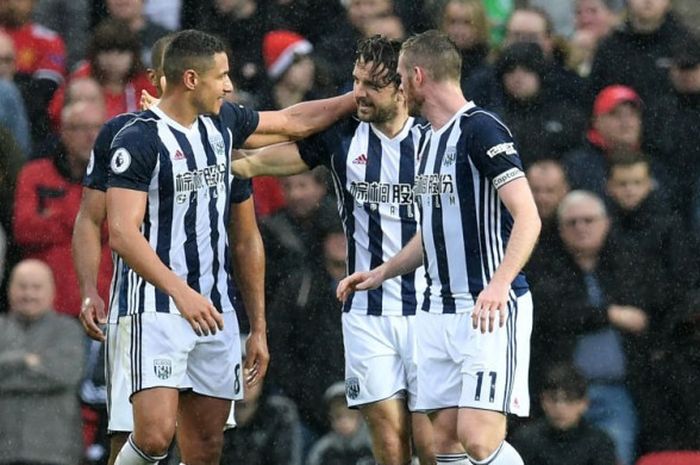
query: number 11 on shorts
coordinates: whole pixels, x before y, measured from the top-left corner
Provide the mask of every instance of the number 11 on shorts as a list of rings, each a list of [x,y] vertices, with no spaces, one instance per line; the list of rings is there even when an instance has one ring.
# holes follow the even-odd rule
[[[496,385],[497,373],[493,371],[489,372],[490,381],[489,398],[489,402],[494,402],[495,398],[495,391]],[[478,371],[477,374],[477,379],[476,390],[474,399],[477,401],[480,401],[483,381],[484,375],[484,371]]]

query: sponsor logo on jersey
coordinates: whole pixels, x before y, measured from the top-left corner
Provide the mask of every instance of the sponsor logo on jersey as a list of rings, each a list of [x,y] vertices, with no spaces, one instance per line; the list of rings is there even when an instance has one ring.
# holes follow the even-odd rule
[[[413,201],[413,197],[412,186],[407,183],[399,183],[395,184],[391,183],[377,182],[353,181],[350,185],[349,190],[351,194],[355,199],[357,203],[362,204],[368,203],[373,204],[388,204],[411,205]]]
[[[361,154],[352,161],[353,164],[357,164],[366,165],[367,163],[367,158],[366,154]]]
[[[414,195],[428,195],[451,194],[455,193],[455,189],[452,175],[435,173],[436,174],[430,174],[416,175],[414,185]]]
[[[174,161],[183,160],[186,158],[182,151],[178,149],[173,156],[173,159]]]

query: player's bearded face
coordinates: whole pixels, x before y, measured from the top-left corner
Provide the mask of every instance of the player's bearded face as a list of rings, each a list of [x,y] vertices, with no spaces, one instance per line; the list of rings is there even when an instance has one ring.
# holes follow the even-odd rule
[[[197,87],[195,99],[197,108],[200,113],[218,115],[225,96],[233,91],[233,86],[229,76],[228,58],[225,53],[217,53],[214,57],[213,66],[204,72],[200,74],[200,81]]]
[[[399,56],[399,62],[398,69],[401,76],[401,85],[407,105],[409,115],[415,117],[421,116],[421,112],[423,101],[423,99],[417,92],[412,78],[414,73],[406,68],[403,56]]]
[[[360,120],[365,122],[382,123],[391,120],[396,116],[399,103],[398,95],[399,91],[394,83],[387,81],[388,72],[382,68],[374,69],[372,63],[357,62],[353,72],[353,92],[358,106],[357,116]]]

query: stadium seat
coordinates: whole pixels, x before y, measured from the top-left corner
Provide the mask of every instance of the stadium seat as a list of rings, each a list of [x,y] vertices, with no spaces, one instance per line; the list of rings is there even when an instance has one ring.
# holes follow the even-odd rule
[[[666,451],[662,452],[656,452],[647,454],[640,458],[636,463],[636,465],[700,465],[700,451]]]

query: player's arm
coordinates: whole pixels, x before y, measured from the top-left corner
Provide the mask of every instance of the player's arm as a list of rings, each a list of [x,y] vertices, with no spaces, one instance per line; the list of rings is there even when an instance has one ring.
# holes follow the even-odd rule
[[[84,187],[79,211],[75,221],[72,240],[72,256],[79,283],[82,304],[80,316],[80,320],[87,335],[95,340],[104,341],[105,337],[99,325],[106,323],[105,306],[97,290],[97,279],[102,251],[101,231],[103,223],[106,217],[105,198],[105,193],[97,189]]]
[[[513,217],[513,227],[506,248],[503,260],[494,273],[491,280],[478,297],[472,317],[474,328],[478,327],[480,321],[482,333],[486,331],[486,321],[488,318],[488,330],[493,331],[496,310],[500,311],[499,322],[501,326],[505,323],[506,305],[511,284],[528,260],[535,246],[541,227],[541,222],[526,177],[520,177],[509,182],[498,189],[499,197]]]
[[[275,144],[293,141],[289,136],[278,134],[252,134],[244,141],[243,146],[244,149],[258,149]]]
[[[223,321],[220,314],[207,299],[191,288],[162,262],[139,230],[146,212],[147,192],[117,187],[109,187],[106,197],[110,240],[110,247],[123,258],[132,270],[149,282],[173,298],[176,305],[181,314],[191,325],[197,334],[215,333],[217,329],[223,329]]]
[[[356,272],[340,281],[337,288],[337,296],[339,300],[345,301],[352,292],[374,289],[378,287],[386,280],[412,272],[422,265],[423,256],[422,245],[422,236],[419,230],[414,236],[396,255],[386,262],[379,266],[369,271],[364,271]]]
[[[265,266],[265,259],[263,243],[257,224],[254,207],[253,198],[250,197],[242,203],[231,203],[231,218],[229,228],[229,236],[231,240],[233,271],[236,282],[240,290],[250,325],[250,334],[246,342],[246,358],[244,370],[247,385],[251,386],[262,380],[266,373],[269,361],[269,353],[267,343],[267,327],[265,317],[264,286]]]
[[[297,144],[289,142],[269,146],[255,150],[242,150],[236,151],[234,158],[239,157],[232,162],[232,171],[234,175],[244,178],[250,178],[258,176],[285,176],[297,174],[307,171],[311,168],[304,162],[299,151]]]
[[[351,92],[343,95],[325,99],[302,102],[278,111],[264,111],[259,113],[259,122],[255,134],[281,134],[297,139],[307,137],[328,127],[343,117],[348,115],[357,107]]]

